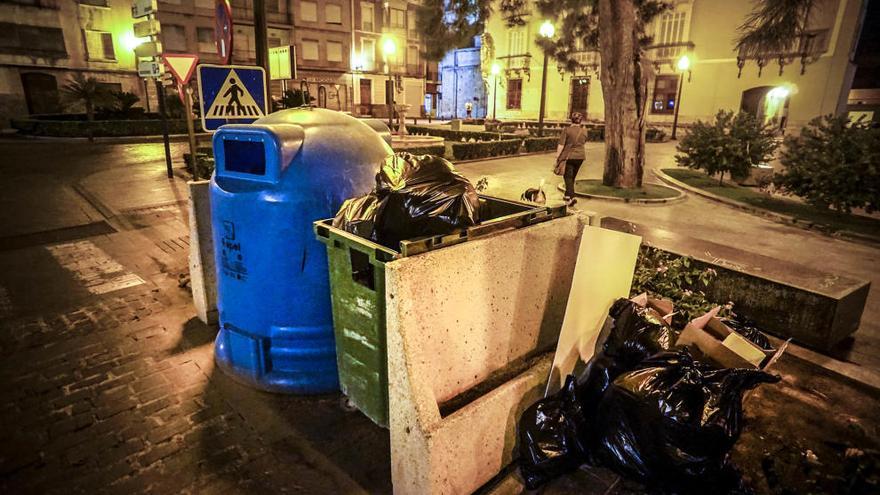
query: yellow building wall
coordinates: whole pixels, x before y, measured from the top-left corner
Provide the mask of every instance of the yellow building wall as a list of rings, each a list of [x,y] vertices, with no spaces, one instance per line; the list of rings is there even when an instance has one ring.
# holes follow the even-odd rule
[[[794,89],[789,102],[788,129],[797,129],[817,115],[843,112],[854,68],[849,61],[854,49],[866,0],[819,0],[814,8],[809,28],[814,29],[828,29],[828,50],[816,61],[807,65],[805,73],[801,74],[800,60],[796,59],[785,67],[781,76],[776,60],[769,61],[759,78],[756,62],[748,60],[739,79],[734,48],[738,28],[750,11],[751,3],[725,0],[693,0],[689,2],[678,2],[679,8],[689,9],[687,39],[694,43],[690,82],[685,78],[682,94],[679,121],[683,123],[711,119],[719,109],[739,110],[743,91],[756,87],[786,85]],[[497,97],[499,119],[537,119],[540,99],[543,55],[534,38],[543,19],[536,13],[527,17],[527,26],[520,28],[527,32],[526,43],[531,57],[530,78],[523,77],[522,109],[506,109],[506,77],[504,56],[509,55],[507,22],[502,18],[496,1],[494,14],[487,23],[487,30],[495,44],[495,56],[502,68]],[[546,120],[565,120],[569,114],[572,75],[561,76],[552,60],[548,66]],[[604,118],[604,103],[598,74],[589,73],[588,119],[600,120]],[[655,124],[672,123],[673,115],[652,114],[649,109],[648,121]],[[657,74],[675,74],[673,67],[664,63]],[[489,107],[491,115],[494,88],[490,79]],[[649,101],[653,95],[653,82],[649,88]]]

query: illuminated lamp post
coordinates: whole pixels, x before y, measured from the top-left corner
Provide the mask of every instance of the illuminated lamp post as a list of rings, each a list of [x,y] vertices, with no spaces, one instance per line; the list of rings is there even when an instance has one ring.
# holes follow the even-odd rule
[[[541,93],[539,113],[538,132],[538,137],[543,136],[543,132],[545,108],[546,90],[548,63],[548,57],[546,51],[544,52]],[[539,35],[548,40],[554,36],[555,32],[555,26],[548,20],[541,25],[539,29]]]
[[[683,55],[677,60],[676,68],[680,74],[679,75],[679,87],[676,95],[674,117],[671,137],[672,141],[676,139],[676,135],[679,112],[681,104],[684,76],[684,72],[688,72],[688,78],[689,82],[691,73],[690,70],[691,63],[690,59],[687,55]]]

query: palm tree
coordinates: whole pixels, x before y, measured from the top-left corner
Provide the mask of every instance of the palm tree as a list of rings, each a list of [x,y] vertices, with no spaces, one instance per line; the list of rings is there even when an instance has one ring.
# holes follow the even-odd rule
[[[799,47],[799,42],[807,36],[807,28],[810,12],[816,0],[757,0],[751,12],[739,29],[740,35],[736,43],[740,68],[744,64],[746,59],[757,59],[759,67],[763,67],[769,57],[778,57],[782,65],[786,55],[792,54],[799,48],[806,50],[807,46]],[[806,53],[802,53],[802,66],[807,63]]]
[[[81,103],[84,105],[88,122],[94,120],[95,110],[96,106],[106,102],[110,96],[109,91],[102,87],[94,77],[85,77],[82,73],[77,73],[64,85],[61,91],[63,100],[69,103]]]

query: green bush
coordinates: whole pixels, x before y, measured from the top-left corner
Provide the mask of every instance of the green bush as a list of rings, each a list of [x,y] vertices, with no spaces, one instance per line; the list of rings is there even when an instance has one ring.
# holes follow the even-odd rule
[[[535,152],[555,150],[559,141],[558,137],[534,137],[524,139],[524,147],[527,152]]]
[[[587,141],[600,142],[605,140],[605,132],[604,124],[600,126],[595,126],[587,127]]]
[[[416,155],[420,155],[424,154],[437,156],[441,157],[445,157],[445,144],[441,144],[437,145],[421,146],[405,148],[396,151],[405,151]]]
[[[723,184],[723,179],[726,172],[733,178],[744,178],[748,176],[750,168],[769,161],[777,145],[770,127],[761,122],[754,116],[746,112],[735,114],[730,111],[720,110],[716,115],[714,123],[697,122],[691,127],[690,131],[680,142],[677,147],[678,154],[675,158],[678,165],[705,171],[709,175],[720,174],[719,183]]]
[[[880,209],[880,130],[862,122],[850,122],[846,116],[828,116],[814,118],[801,132],[799,136],[788,136],[780,158],[785,170],[774,178],[774,183],[785,192],[798,195],[812,205],[823,208],[829,208],[848,213],[854,208],[863,208],[870,213]]]
[[[162,135],[162,124],[160,120],[107,120],[85,121],[61,121],[26,119],[13,119],[10,125],[22,134],[37,136],[66,137],[112,137]],[[185,120],[168,120],[169,134],[182,134],[187,132]]]
[[[455,160],[466,160],[517,154],[522,142],[520,139],[512,139],[508,140],[468,143],[452,143],[452,155]]]
[[[503,139],[509,139],[515,137],[514,135],[494,132],[464,131],[454,131],[442,128],[426,126],[407,125],[407,129],[410,134],[420,134],[441,137],[450,142],[457,142],[468,141],[473,138],[476,141],[489,141]]]

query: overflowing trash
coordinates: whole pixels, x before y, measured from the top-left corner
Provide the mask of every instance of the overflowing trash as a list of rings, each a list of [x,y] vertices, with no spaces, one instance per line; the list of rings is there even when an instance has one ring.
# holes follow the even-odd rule
[[[610,468],[619,474],[655,487],[678,492],[725,492],[735,488],[739,478],[729,462],[729,454],[742,430],[742,398],[744,393],[763,383],[776,383],[780,378],[764,371],[774,359],[768,357],[757,366],[727,367],[714,360],[716,348],[699,342],[681,343],[682,332],[672,329],[672,304],[640,296],[632,300],[619,299],[612,306],[600,338],[601,346],[580,377],[568,376],[563,389],[526,409],[519,421],[520,469],[528,489],[535,489],[550,480],[585,463]],[[732,328],[743,329],[750,343],[757,342],[769,354],[773,350],[766,338],[750,322],[736,321],[729,328],[711,313],[685,328],[691,334],[721,325],[733,334]],[[732,353],[740,348],[723,348]]]
[[[446,234],[475,225],[479,222],[479,197],[475,188],[468,179],[456,172],[450,161],[431,155],[415,155],[405,152],[400,152],[387,158],[376,177],[376,190],[368,195],[347,200],[342,206],[333,221],[333,226],[389,247],[396,249],[401,241],[420,237]]]

